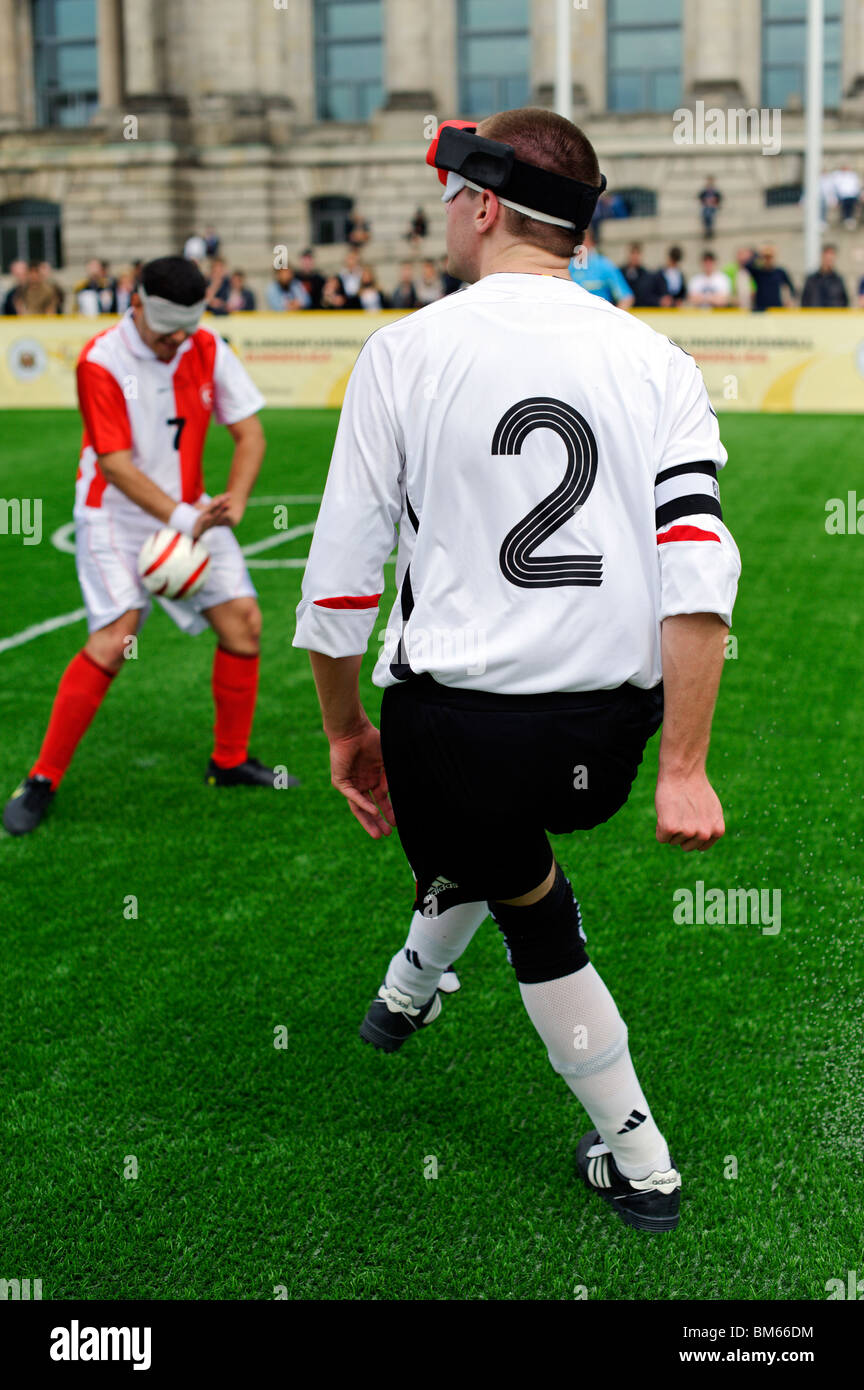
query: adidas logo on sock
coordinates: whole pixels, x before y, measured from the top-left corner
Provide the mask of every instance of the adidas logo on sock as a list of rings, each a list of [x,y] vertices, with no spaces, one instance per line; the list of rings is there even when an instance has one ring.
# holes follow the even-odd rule
[[[636,1109],[633,1109],[624,1125],[618,1132],[618,1134],[624,1134],[633,1130],[646,1120],[647,1117]]]
[[[409,963],[417,969],[421,970],[423,969],[419,955],[417,952],[406,947],[404,950],[404,954]]]

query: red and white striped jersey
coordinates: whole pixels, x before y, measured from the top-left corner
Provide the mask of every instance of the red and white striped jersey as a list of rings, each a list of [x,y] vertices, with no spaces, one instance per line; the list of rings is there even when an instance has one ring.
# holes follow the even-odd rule
[[[722,519],[716,474],[728,460],[700,372],[690,355],[642,322],[561,277],[500,272],[378,331],[365,342],[350,379],[298,607],[295,644],[336,657],[364,652],[376,621],[386,562],[398,534],[397,598],[383,632],[373,681],[383,687],[427,670],[442,684],[518,695],[614,688],[626,681],[648,689],[661,681],[660,623],[675,613],[715,612],[729,624],[741,567],[738,550]]]
[[[108,510],[115,518],[139,521],[146,514],[103,476],[97,456],[131,448],[133,463],[176,501],[195,502],[203,494],[202,453],[212,413],[220,424],[233,424],[257,412],[266,403],[241,363],[222,338],[204,326],[188,337],[170,362],[161,362],[139,336],[129,309],[120,322],[93,338],[83,349],[77,365],[77,391],[84,427],[76,487],[75,515],[86,516],[89,509]]]

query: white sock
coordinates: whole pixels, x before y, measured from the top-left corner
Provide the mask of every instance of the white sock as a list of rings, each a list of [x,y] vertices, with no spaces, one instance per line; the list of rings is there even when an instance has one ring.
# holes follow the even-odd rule
[[[434,996],[443,972],[463,954],[476,931],[489,914],[487,902],[472,902],[453,906],[436,917],[428,919],[415,910],[404,948],[392,958],[385,979],[386,985],[410,996],[417,1007]]]
[[[643,1178],[655,1171],[668,1171],[672,1165],[664,1137],[656,1125],[638,1081],[627,1045],[627,1030],[610,993],[592,964],[562,978],[537,984],[519,984],[528,1015],[547,1048],[551,1066],[561,1074],[587,1112],[625,1177]]]

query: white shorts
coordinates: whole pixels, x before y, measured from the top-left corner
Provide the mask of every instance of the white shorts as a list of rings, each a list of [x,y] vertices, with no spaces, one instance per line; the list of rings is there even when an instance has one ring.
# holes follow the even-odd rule
[[[140,608],[142,626],[151,611],[152,597],[142,584],[137,572],[137,557],[143,542],[161,526],[157,519],[144,517],[141,522],[115,517],[106,509],[87,508],[78,512],[75,519],[76,567],[87,614],[89,633],[103,628],[128,611]],[[231,527],[213,527],[201,539],[212,557],[206,582],[191,598],[180,600],[157,598],[159,603],[180,629],[193,635],[202,632],[208,625],[202,613],[215,605],[240,597],[257,597],[240,548]]]

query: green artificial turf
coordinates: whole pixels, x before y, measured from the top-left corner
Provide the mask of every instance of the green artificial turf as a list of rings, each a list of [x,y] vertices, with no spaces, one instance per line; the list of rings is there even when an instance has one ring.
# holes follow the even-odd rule
[[[629,1230],[572,1178],[574,1144],[588,1123],[528,1023],[494,923],[487,921],[460,965],[463,987],[433,1027],[390,1058],[359,1043],[357,1026],[407,928],[414,886],[397,840],[371,842],[331,786],[307,653],[291,647],[301,569],[254,569],[265,620],[260,695],[252,752],[301,776],[299,791],[213,791],[201,781],[211,743],[210,634],[189,640],[157,611],[81,747],[49,818],[33,837],[0,839],[5,986],[2,1018],[3,1276],[43,1280],[43,1298],[272,1299],[281,1288],[292,1298],[572,1299],[583,1286],[589,1299],[824,1299],[826,1281],[861,1267],[864,1128],[860,746],[863,740],[861,587],[864,537],[826,534],[825,501],[861,487],[859,418],[735,416],[721,421],[730,456],[722,499],[745,566],[733,626],[738,658],[726,662],[709,767],[727,814],[727,838],[702,857],[654,843],[652,745],[628,806],[607,826],[554,844],[582,903],[591,956],[621,1007],[640,1079],[684,1176],[682,1222],[676,1233],[659,1239]],[[43,497],[43,544],[0,535],[0,639],[81,606],[72,557],[53,548],[48,536],[69,519],[80,425],[73,412],[4,413],[0,493]],[[86,636],[82,621],[0,653],[0,788],[6,796],[35,759],[60,673]],[[269,411],[261,496],[321,494],[337,413]],[[675,924],[672,893],[701,879],[708,887],[782,890],[782,929]],[[230,438],[214,429],[206,469],[213,492],[226,475]],[[271,506],[249,509],[238,536],[244,545],[274,533]],[[368,711],[378,713],[369,655],[362,684]],[[315,505],[290,504],[290,525],[314,520]],[[306,535],[261,557],[305,555]]]

